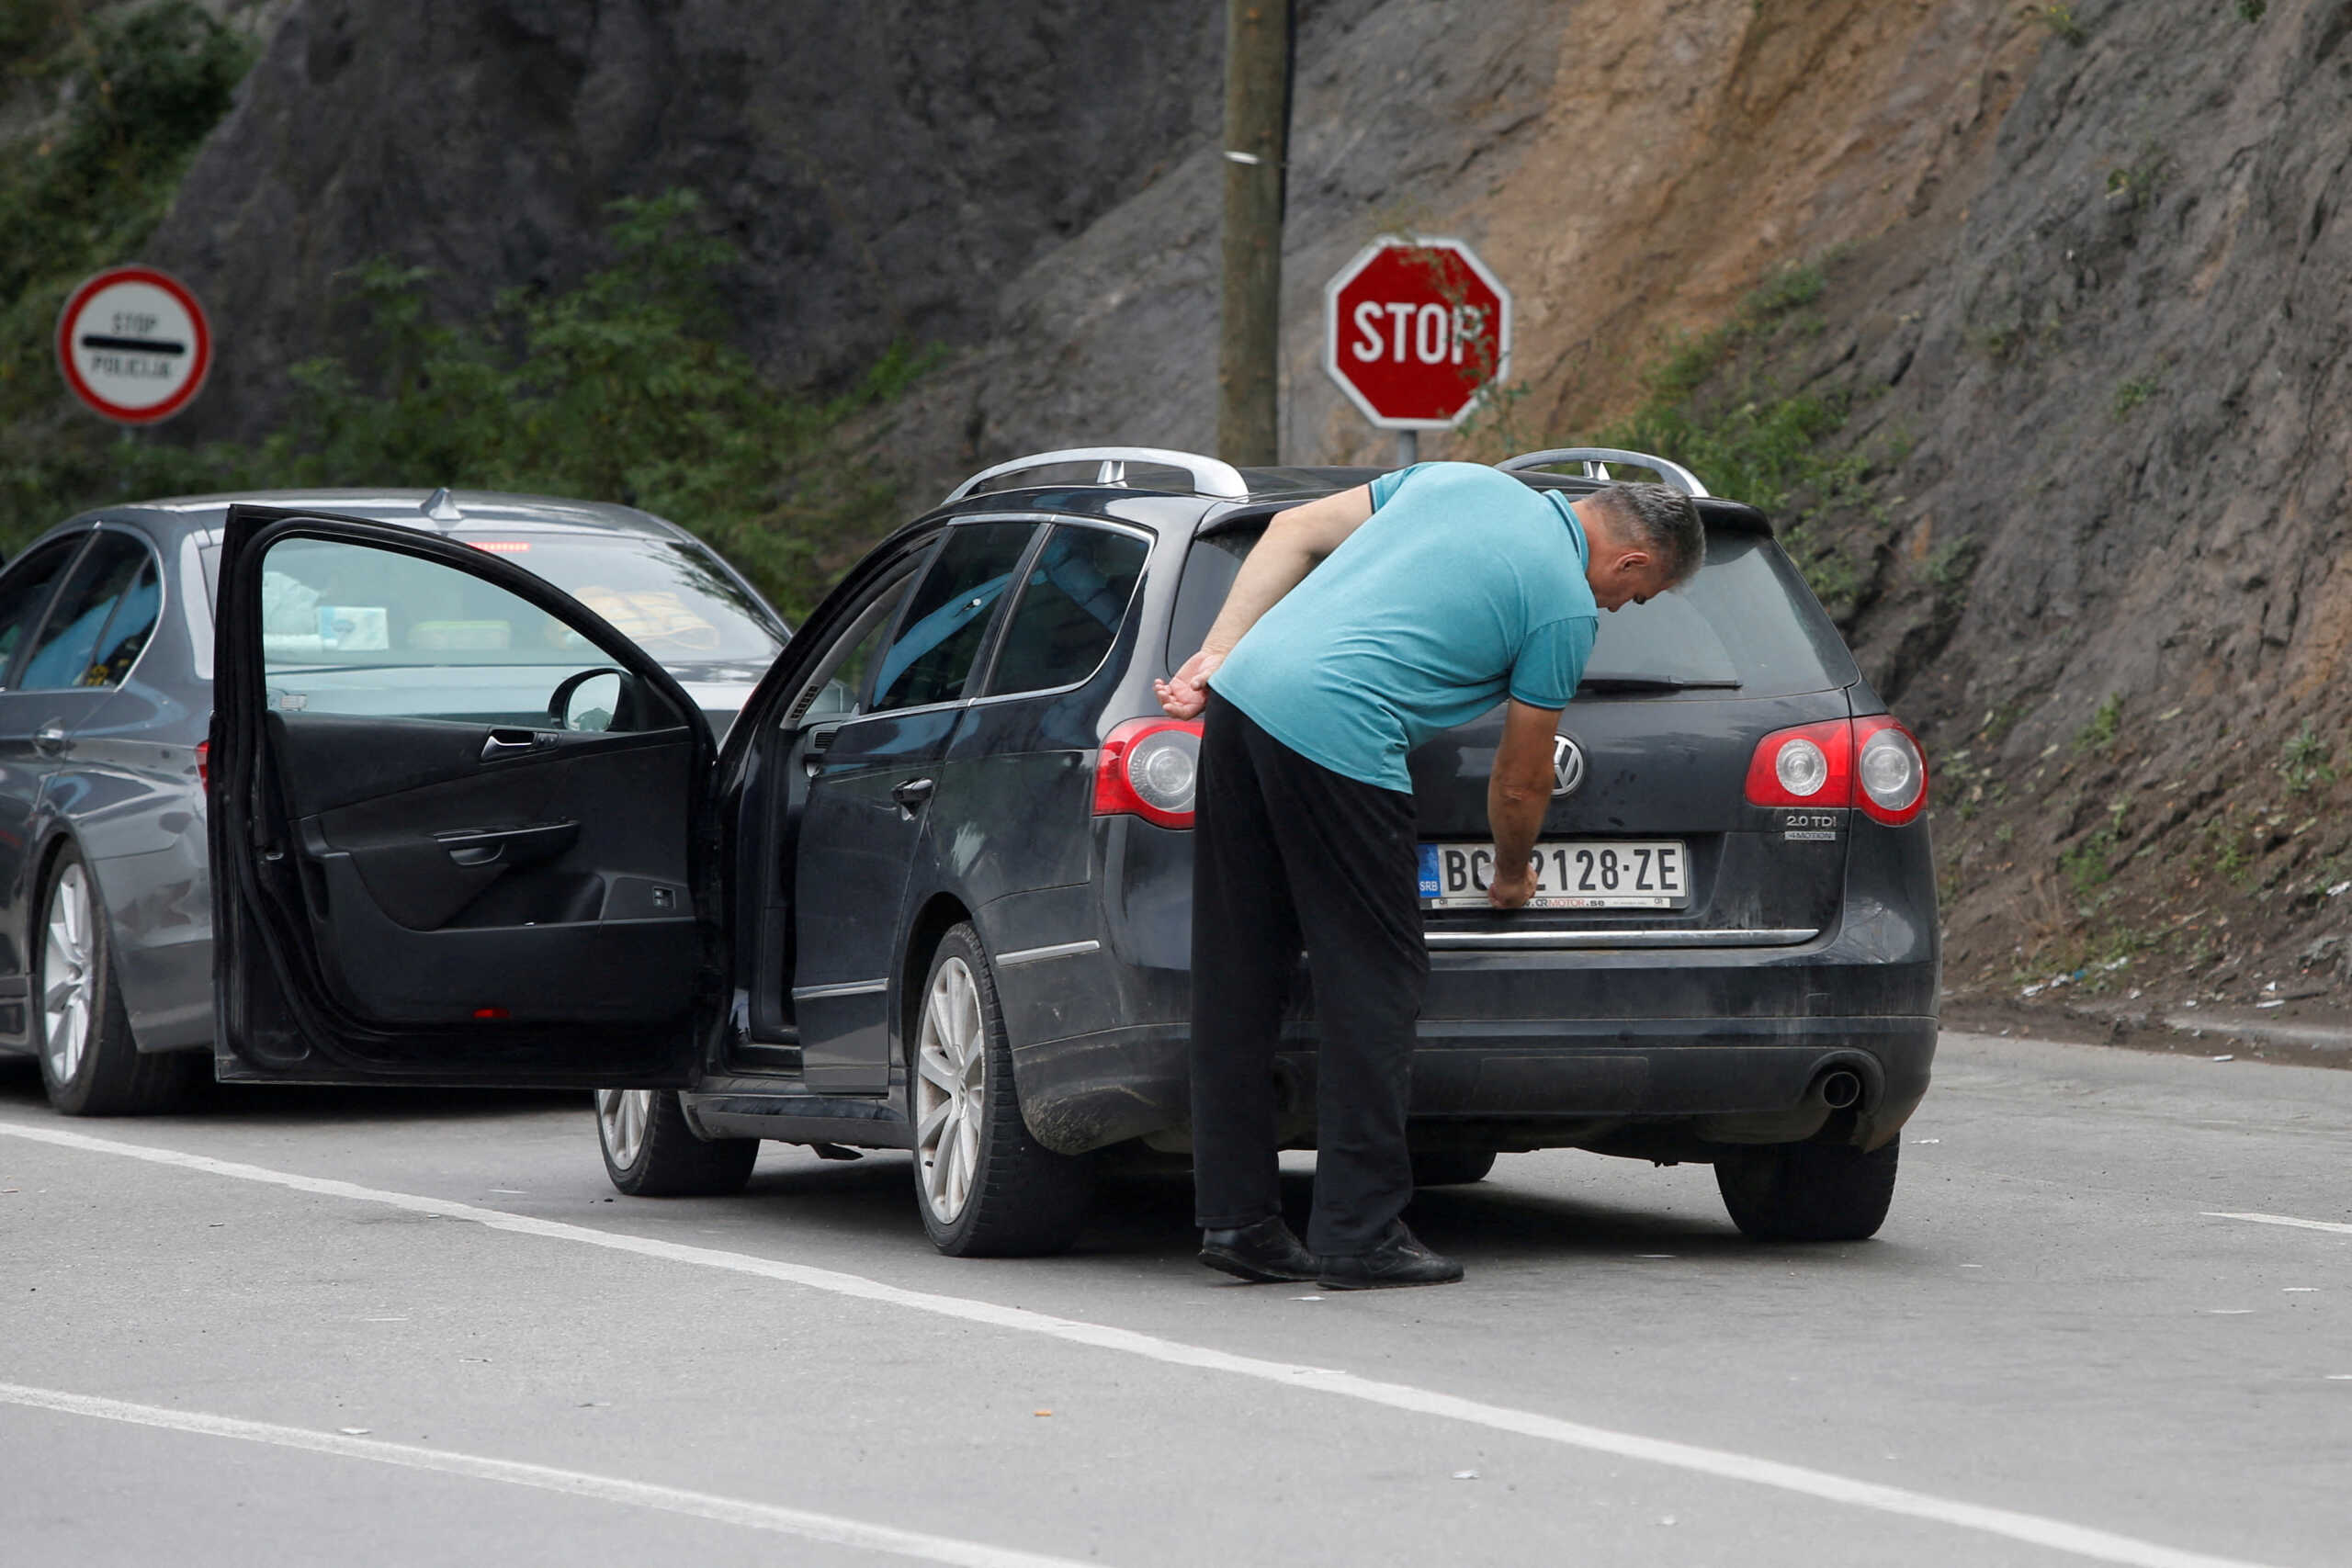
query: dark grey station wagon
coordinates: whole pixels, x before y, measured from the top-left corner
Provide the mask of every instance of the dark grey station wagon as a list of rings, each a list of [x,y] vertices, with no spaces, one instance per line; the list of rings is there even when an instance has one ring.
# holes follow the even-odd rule
[[[1104,1150],[1184,1151],[1192,807],[1198,730],[1160,716],[1150,685],[1196,648],[1251,543],[1275,511],[1373,477],[1352,469],[1247,470],[1180,452],[1114,448],[1045,454],[983,471],[859,562],[775,660],[721,745],[678,682],[591,609],[513,560],[396,527],[302,511],[235,508],[226,525],[211,790],[222,1078],[593,1087],[607,1168],[623,1191],[655,1194],[740,1188],[764,1137],[847,1151],[910,1148],[920,1216],[949,1253],[1046,1252],[1076,1238]],[[1422,1182],[1477,1180],[1499,1153],[1564,1145],[1664,1162],[1712,1162],[1734,1221],[1758,1236],[1860,1237],[1879,1227],[1894,1186],[1898,1131],[1925,1093],[1935,1039],[1939,953],[1919,748],[1877,698],[1758,511],[1717,499],[1666,458],[1585,449],[1533,453],[1503,466],[1531,485],[1584,491],[1631,464],[1693,494],[1710,534],[1705,565],[1685,589],[1606,617],[1582,687],[1563,718],[1539,899],[1509,914],[1485,904],[1486,790],[1499,715],[1453,730],[1414,754],[1431,973],[1413,1069],[1411,1132]],[[267,585],[283,563],[355,581],[398,570],[544,630],[541,686],[503,709],[435,696],[465,687],[463,647],[414,675],[415,702],[352,711],[320,651],[272,643]],[[1291,1142],[1311,1147],[1317,1010],[1302,971],[1277,1066]]]

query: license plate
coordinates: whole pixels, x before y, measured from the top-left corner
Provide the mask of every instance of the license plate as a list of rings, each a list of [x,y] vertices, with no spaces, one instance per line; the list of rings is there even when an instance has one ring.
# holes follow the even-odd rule
[[[1534,853],[1538,888],[1527,908],[1555,909],[1604,908],[1680,908],[1690,903],[1686,846],[1679,840],[1562,840],[1544,842]],[[1432,843],[1420,846],[1419,896],[1424,908],[1486,908],[1495,863],[1494,846],[1487,843]]]

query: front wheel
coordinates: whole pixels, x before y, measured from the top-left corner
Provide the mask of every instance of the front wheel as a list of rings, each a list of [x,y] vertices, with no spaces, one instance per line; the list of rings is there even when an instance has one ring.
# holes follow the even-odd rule
[[[1730,1215],[1742,1233],[1758,1240],[1821,1242],[1865,1240],[1880,1229],[1890,1205],[1897,1171],[1899,1143],[1894,1141],[1868,1153],[1849,1145],[1807,1143],[1741,1147],[1718,1159],[1714,1168],[1718,1187]]]
[[[748,1183],[759,1152],[758,1139],[705,1140],[686,1122],[673,1090],[598,1090],[596,1107],[599,1140],[607,1174],[616,1189],[633,1196],[717,1196],[738,1192]]]
[[[961,923],[946,932],[933,956],[917,1013],[910,1054],[910,1111],[915,1128],[914,1175],[918,1208],[928,1234],[941,1251],[953,1256],[1035,1256],[1064,1251],[1078,1238],[1091,1201],[1093,1173],[1091,1157],[1058,1155],[1035,1142],[1021,1115],[1009,1047],[991,974],[976,930]]]
[[[32,1022],[45,1091],[52,1108],[66,1115],[95,1116],[151,1113],[172,1109],[194,1085],[196,1070],[209,1061],[198,1053],[140,1053],[114,974],[107,920],[94,880],[79,852],[70,844],[61,850],[46,881],[41,925],[33,931]]]

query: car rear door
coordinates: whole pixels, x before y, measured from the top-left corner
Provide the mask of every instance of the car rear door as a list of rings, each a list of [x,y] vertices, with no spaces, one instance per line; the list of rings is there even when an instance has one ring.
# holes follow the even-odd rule
[[[224,1079],[661,1088],[687,1082],[725,980],[721,920],[711,888],[710,731],[695,705],[662,667],[578,602],[502,558],[401,526],[241,506],[231,508],[220,566],[209,795],[216,942],[217,1061]]]

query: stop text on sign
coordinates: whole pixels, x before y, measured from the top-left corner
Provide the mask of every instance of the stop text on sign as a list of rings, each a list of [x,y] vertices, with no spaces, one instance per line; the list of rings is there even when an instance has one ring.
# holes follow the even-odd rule
[[[1388,359],[1401,365],[1410,356],[1424,365],[1465,365],[1482,344],[1486,329],[1486,312],[1479,307],[1465,305],[1448,306],[1431,302],[1362,300],[1354,307],[1354,324],[1359,336],[1351,349],[1357,360],[1369,363]]]
[[[1484,391],[1509,373],[1511,308],[1510,294],[1466,244],[1448,238],[1386,238],[1365,248],[1332,278],[1326,288],[1325,368],[1373,424],[1396,429],[1445,428],[1458,423],[1476,407]]]

